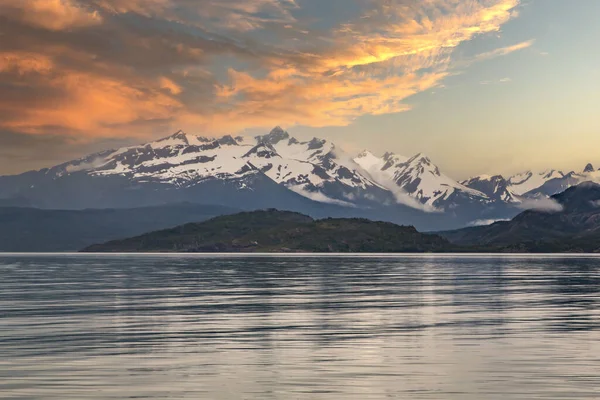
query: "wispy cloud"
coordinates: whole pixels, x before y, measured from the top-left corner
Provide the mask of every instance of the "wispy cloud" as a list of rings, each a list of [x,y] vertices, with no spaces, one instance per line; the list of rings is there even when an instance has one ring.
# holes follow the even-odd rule
[[[526,199],[522,202],[518,204],[519,208],[526,210],[532,210],[546,212],[559,212],[563,211],[564,207],[558,202],[551,198],[543,197],[536,199]]]
[[[507,219],[478,219],[480,220],[476,220],[469,223],[468,226],[473,227],[484,226],[488,226],[493,224],[497,222],[503,222],[510,221]]]
[[[478,54],[474,59],[474,61],[481,61],[488,60],[499,57],[503,56],[522,50],[526,49],[532,46],[535,42],[535,40],[529,40],[517,44],[501,48],[496,49],[488,52]]]
[[[20,21],[33,27],[54,31],[82,28],[100,24],[104,21],[98,12],[91,10],[74,0],[0,0],[0,15],[11,19]]]
[[[359,3],[355,19],[337,22],[335,15],[307,17],[303,0],[0,0],[0,22],[2,33],[13,40],[0,42],[0,83],[4,84],[0,104],[0,128],[31,134],[61,134],[92,137],[149,135],[157,130],[179,128],[220,132],[275,125],[344,126],[360,116],[402,112],[412,108],[406,100],[412,95],[440,86],[445,78],[462,66],[451,58],[458,46],[482,34],[498,32],[503,24],[515,17],[519,0],[370,0]],[[526,42],[480,54],[472,62],[487,60],[529,47],[534,41]]]
[[[504,84],[506,84],[512,82],[512,79],[507,77],[503,78],[495,80],[488,80],[480,81],[480,84],[483,85]]]

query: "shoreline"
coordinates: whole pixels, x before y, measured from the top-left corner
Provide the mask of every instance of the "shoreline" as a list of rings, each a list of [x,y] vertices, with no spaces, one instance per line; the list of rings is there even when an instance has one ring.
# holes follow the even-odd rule
[[[239,253],[235,252],[227,253],[177,253],[155,252],[130,252],[126,253],[110,252],[91,253],[81,252],[0,252],[0,257],[11,257],[28,256],[32,257],[59,256],[78,257],[82,258],[89,257],[131,257],[198,258],[257,258],[274,257],[285,258],[496,258],[500,257],[515,258],[600,258],[600,253],[477,253],[469,252],[461,253],[457,252],[447,253]]]

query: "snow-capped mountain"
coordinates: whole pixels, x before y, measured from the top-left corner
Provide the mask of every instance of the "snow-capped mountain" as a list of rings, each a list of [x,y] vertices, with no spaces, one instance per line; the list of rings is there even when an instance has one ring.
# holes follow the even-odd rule
[[[59,183],[87,178],[95,178],[98,182],[117,181],[131,193],[142,188],[151,188],[156,192],[183,193],[186,188],[198,190],[202,185],[227,186],[232,190],[258,192],[257,180],[264,184],[274,185],[313,201],[353,207],[370,207],[395,203],[394,195],[367,175],[359,172],[359,167],[351,158],[332,143],[318,138],[302,142],[292,137],[278,126],[267,135],[250,138],[226,136],[215,139],[185,133],[180,131],[170,136],[150,143],[98,153],[45,170],[29,174],[36,177],[30,184],[13,191],[12,195],[33,191],[52,182]],[[184,196],[182,200],[194,201],[196,197]],[[0,187],[0,197],[4,197]],[[202,194],[207,197],[207,189]]]
[[[521,201],[520,197],[514,193],[509,182],[500,175],[493,176],[485,175],[479,175],[481,176],[474,177],[462,182],[461,183],[465,186],[485,194],[490,200],[497,201],[508,203],[520,203]]]
[[[258,169],[274,181],[305,197],[316,201],[350,206],[361,205],[368,205],[375,202],[382,203],[394,201],[392,195],[383,187],[367,176],[362,175],[357,169],[357,165],[352,161],[350,157],[332,143],[322,139],[315,138],[306,142],[301,142],[292,137],[278,126],[267,135],[256,137],[257,145],[245,155],[250,165]]]
[[[567,173],[557,170],[548,170],[540,172],[536,172],[528,171],[514,175],[507,179],[499,175],[493,176],[483,175],[471,178],[462,182],[466,186],[483,192],[490,197],[506,202],[513,203],[519,203],[528,198],[548,197],[561,192],[571,187],[587,181],[600,183],[600,171],[595,170],[592,164],[587,164],[581,173],[573,171]]]
[[[165,138],[144,144],[100,152],[50,168],[14,176],[0,177],[0,200],[25,202],[35,207],[69,209],[92,208],[117,208],[185,202],[204,204],[219,204],[242,209],[275,208],[299,211],[318,216],[360,216],[416,225],[423,230],[446,229],[464,226],[473,221],[510,218],[518,213],[519,202],[525,198],[551,195],[587,180],[600,181],[600,173],[589,164],[582,173],[553,171],[541,173],[528,172],[505,179],[501,176],[479,176],[460,183],[443,173],[427,156],[420,154],[408,157],[388,152],[380,157],[366,150],[355,156],[351,156],[329,141],[317,138],[305,141],[298,140],[277,126],[270,133],[252,138],[225,136],[218,138],[199,136],[180,131]]]
[[[588,164],[581,173],[573,171],[556,177],[552,179],[548,179],[539,186],[525,193],[527,197],[545,197],[557,194],[573,186],[579,185],[584,182],[591,182],[600,183],[600,171],[594,169],[592,164]]]
[[[555,170],[548,170],[541,172],[533,172],[529,171],[514,175],[507,179],[510,189],[510,191],[516,195],[524,195],[529,192],[538,188],[547,182],[556,179],[560,179],[565,176],[563,172]]]
[[[492,200],[482,192],[465,186],[441,173],[438,167],[432,163],[428,157],[422,154],[418,154],[408,159],[391,153],[386,153],[383,158],[378,158],[368,151],[364,151],[355,158],[355,162],[361,166],[377,183],[393,192],[400,191],[410,196],[426,206],[442,210],[448,207],[455,207],[462,202],[476,202],[487,203]]]

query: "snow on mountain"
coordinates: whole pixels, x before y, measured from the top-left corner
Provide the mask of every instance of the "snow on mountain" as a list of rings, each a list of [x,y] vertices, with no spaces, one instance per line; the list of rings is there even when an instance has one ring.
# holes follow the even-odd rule
[[[412,196],[396,183],[394,179],[394,171],[393,167],[398,164],[407,161],[406,157],[394,154],[389,152],[384,154],[383,158],[378,157],[369,151],[365,150],[353,159],[353,162],[359,166],[363,174],[367,174],[371,179],[392,193],[396,202],[414,208],[429,212],[438,211],[435,207],[425,204],[415,197]]]
[[[455,202],[467,200],[472,201],[489,202],[490,200],[484,193],[467,187],[441,173],[438,167],[434,165],[428,157],[422,154],[418,154],[408,159],[391,153],[386,153],[383,158],[378,158],[368,151],[364,151],[355,158],[355,162],[368,172],[373,179],[392,191],[398,188],[424,205],[436,208],[445,208]]]
[[[247,145],[239,145],[235,139],[230,136],[225,136],[218,139],[209,139],[179,132],[174,135],[148,144],[120,149],[106,156],[104,165],[95,168],[88,173],[101,176],[118,175],[123,175],[140,182],[155,182],[173,185],[177,187],[185,187],[207,179],[220,179],[239,178],[253,172],[242,157],[251,147]]]
[[[508,179],[509,185],[509,190],[515,194],[522,197],[533,198],[548,197],[561,192],[573,186],[589,181],[600,183],[600,170],[595,170],[592,164],[588,163],[581,172],[572,171],[567,173],[557,170],[549,170],[541,172],[533,172],[529,171],[512,176]]]
[[[563,178],[566,175],[561,171],[551,170],[540,172],[533,172],[529,171],[511,176],[508,180],[510,191],[516,195],[524,195],[529,192],[540,187],[550,180]]]
[[[384,159],[376,156],[368,150],[364,150],[356,156],[354,160],[357,164],[367,172],[382,171],[384,168],[385,163]]]
[[[396,184],[423,203],[437,207],[445,207],[450,199],[456,202],[457,196],[466,199],[480,201],[485,201],[489,200],[485,194],[481,192],[467,187],[461,184],[441,173],[438,167],[432,163],[428,157],[420,153],[414,156],[405,162],[398,163],[389,169],[393,171],[394,180]]]
[[[474,177],[460,183],[470,188],[477,190],[485,194],[490,199],[507,203],[520,203],[521,199],[512,191],[510,183],[500,175],[491,176],[487,175],[479,175],[481,176]]]
[[[559,177],[545,181],[543,184],[527,192],[526,196],[535,198],[554,195],[574,186],[578,185],[584,182],[591,182],[600,183],[600,170],[594,170],[592,165],[588,164],[581,173],[572,171]]]
[[[234,190],[254,191],[257,185],[275,185],[278,192],[288,190],[318,202],[371,209],[401,203],[420,210],[435,211],[476,208],[482,210],[490,205],[501,203],[510,207],[520,202],[522,198],[548,196],[587,180],[600,182],[600,171],[595,171],[591,165],[586,166],[584,172],[564,174],[560,171],[551,170],[540,173],[527,172],[513,176],[506,180],[501,176],[479,176],[460,183],[447,176],[425,155],[419,154],[409,158],[389,152],[380,157],[366,150],[353,157],[329,141],[317,138],[302,142],[277,126],[270,133],[253,138],[225,136],[217,138],[194,135],[179,131],[170,136],[149,143],[101,152],[39,172],[44,178],[14,191],[23,192],[25,188],[70,176],[70,182],[77,182],[85,176],[103,178],[107,185],[120,185],[135,190],[142,187],[153,190],[192,189],[197,193],[211,197],[199,187],[206,182],[212,185],[221,182]]]
[[[348,205],[353,203],[388,202],[392,200],[391,194],[383,187],[367,176],[360,173],[358,166],[350,157],[332,143],[322,139],[315,138],[306,142],[301,142],[278,127],[267,135],[256,137],[257,143],[270,146],[278,157],[274,162],[254,161],[267,168],[266,174],[276,181],[296,192],[314,200]],[[276,175],[269,174],[272,170]]]
[[[251,140],[241,137],[224,136],[217,139],[191,135],[180,131],[168,137],[149,143],[96,154],[56,167],[50,172],[58,176],[83,171],[92,176],[123,176],[140,183],[155,183],[171,185],[177,188],[191,187],[208,180],[238,181],[240,189],[253,189],[245,184],[245,178],[257,174],[263,174],[273,181],[307,198],[321,202],[350,206],[392,202],[394,197],[383,187],[366,175],[360,174],[358,165],[333,144],[325,140],[315,138],[302,143],[277,126],[268,134]]]

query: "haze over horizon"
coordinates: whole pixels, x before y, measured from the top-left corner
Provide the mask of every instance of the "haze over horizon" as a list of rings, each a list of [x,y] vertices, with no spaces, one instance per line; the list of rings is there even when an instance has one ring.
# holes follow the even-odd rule
[[[278,124],[302,140],[315,136],[329,139],[352,153],[365,148],[380,154],[388,150],[408,156],[423,152],[447,174],[458,179],[480,174],[510,174],[524,170],[553,168],[580,171],[589,162],[600,165],[600,122],[596,108],[600,101],[600,55],[596,50],[600,29],[594,19],[600,12],[600,1],[565,2],[558,0],[373,0],[363,1],[255,0],[0,0],[0,175],[46,167],[104,149],[154,140],[180,130],[199,135],[264,134]]]

